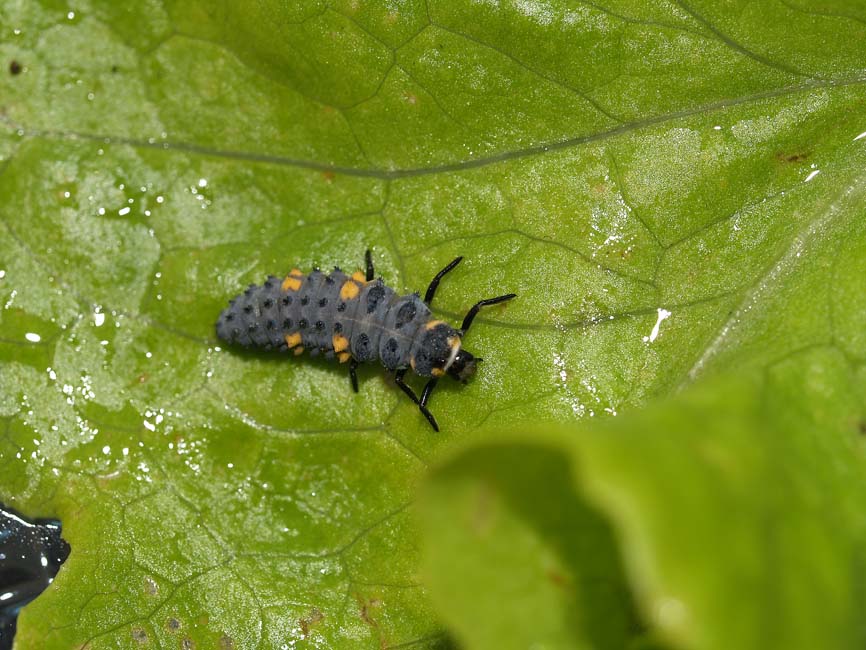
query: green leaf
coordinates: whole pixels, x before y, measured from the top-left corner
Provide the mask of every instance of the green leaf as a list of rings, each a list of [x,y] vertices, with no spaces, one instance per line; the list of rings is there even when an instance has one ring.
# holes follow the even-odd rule
[[[863,61],[866,15],[846,3],[656,4],[623,1],[575,7],[537,1],[384,3],[166,2],[62,4],[41,0],[0,6],[0,497],[30,515],[60,516],[73,553],[50,589],[23,612],[19,648],[174,646],[227,647],[434,647],[449,643],[418,570],[419,532],[409,510],[421,472],[447,446],[520,421],[570,423],[582,417],[634,411],[700,377],[733,368],[766,373],[813,352],[839,357],[846,372],[815,372],[808,387],[832,395],[849,385],[863,398],[866,298],[863,290]],[[268,274],[321,265],[357,266],[369,245],[380,274],[400,291],[423,290],[436,271],[459,254],[467,257],[436,295],[437,315],[456,322],[477,299],[514,291],[519,299],[483,312],[465,342],[486,361],[473,383],[438,387],[430,405],[443,430],[435,436],[415,407],[374,367],[361,371],[362,394],[351,394],[344,369],[321,362],[244,354],[218,346],[212,324],[228,299]],[[617,625],[596,627],[590,615],[578,630],[562,622],[558,638],[598,644],[631,633],[633,569],[608,594]],[[545,531],[558,508],[582,512],[598,538],[607,536],[609,516],[574,496],[538,515],[535,528]],[[857,429],[858,420],[830,407],[809,413],[817,428]],[[618,576],[618,555],[609,547],[604,571]],[[576,571],[575,555],[564,550],[556,567]],[[541,455],[560,482],[567,466]],[[563,611],[585,611],[577,595]]]
[[[539,443],[535,435],[522,438],[499,440],[470,447],[436,472],[422,502],[421,512],[428,555],[427,578],[446,621],[468,648],[624,648],[637,620],[609,524],[575,492],[567,456],[559,449]]]
[[[866,527],[861,516],[866,500],[861,441],[852,436],[850,421],[863,418],[863,405],[849,383],[851,371],[840,354],[812,351],[761,374],[713,382],[660,406],[585,430],[528,428],[525,432],[468,444],[434,472],[420,504],[427,554],[427,577],[437,605],[466,648],[622,648],[626,647],[737,648],[850,648],[863,646],[862,597],[866,583]],[[835,417],[816,421],[809,415],[831,411]],[[825,387],[829,382],[839,388],[830,396]]]

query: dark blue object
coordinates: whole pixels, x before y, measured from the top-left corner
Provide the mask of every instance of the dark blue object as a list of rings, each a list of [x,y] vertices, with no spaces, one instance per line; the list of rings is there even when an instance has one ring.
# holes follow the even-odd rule
[[[0,650],[11,650],[17,616],[21,608],[41,593],[53,580],[61,565],[69,555],[70,546],[61,536],[60,521],[48,519],[30,520],[0,503]]]
[[[327,274],[316,268],[308,275],[295,268],[283,279],[271,275],[261,286],[252,285],[229,302],[216,323],[216,333],[220,339],[243,346],[301,354],[306,350],[310,355],[347,362],[353,391],[358,392],[357,364],[379,360],[385,369],[394,373],[395,384],[415,403],[435,431],[440,431],[437,422],[427,407],[428,400],[439,379],[447,375],[463,383],[475,373],[479,359],[462,347],[463,338],[481,308],[511,300],[517,294],[508,294],[479,301],[468,311],[459,330],[433,317],[430,306],[441,279],[464,259],[458,256],[433,278],[422,301],[418,293],[401,295],[375,276],[370,249],[365,254],[366,270],[347,275],[338,268]],[[410,369],[418,376],[428,378],[420,398],[403,379]]]

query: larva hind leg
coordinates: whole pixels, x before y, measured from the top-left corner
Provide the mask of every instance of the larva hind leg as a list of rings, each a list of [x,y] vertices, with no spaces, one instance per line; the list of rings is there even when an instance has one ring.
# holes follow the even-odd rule
[[[354,392],[357,393],[359,392],[357,376],[356,369],[359,364],[355,359],[351,359],[349,363],[349,371],[351,383]]]
[[[438,432],[439,428],[434,416],[427,408],[426,403],[433,388],[436,384],[437,379],[431,379],[427,384],[422,394],[422,400],[417,397],[412,389],[405,383],[403,378],[408,370],[404,369],[396,371],[395,378],[395,382],[401,389],[416,404],[427,419],[434,431]]]

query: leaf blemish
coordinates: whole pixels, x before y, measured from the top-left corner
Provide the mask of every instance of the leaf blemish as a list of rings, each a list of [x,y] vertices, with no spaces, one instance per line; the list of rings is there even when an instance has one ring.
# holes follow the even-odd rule
[[[572,582],[568,576],[555,569],[550,569],[547,573],[549,579],[556,587],[564,589],[570,588]]]
[[[308,616],[299,620],[299,625],[305,638],[309,635],[311,627],[323,620],[324,616],[321,611],[314,607],[310,612]]]
[[[372,598],[366,601],[359,601],[360,606],[360,610],[359,612],[361,620],[372,627],[378,627],[378,622],[372,618],[370,610],[374,608],[378,608],[382,603],[382,601],[376,598]]]
[[[159,586],[153,578],[149,577],[145,577],[144,582],[144,590],[146,594],[150,596],[154,596],[158,595],[159,591]]]
[[[782,152],[777,152],[775,156],[778,161],[786,163],[798,163],[807,160],[811,154],[808,150],[803,152],[798,152],[789,154]]]

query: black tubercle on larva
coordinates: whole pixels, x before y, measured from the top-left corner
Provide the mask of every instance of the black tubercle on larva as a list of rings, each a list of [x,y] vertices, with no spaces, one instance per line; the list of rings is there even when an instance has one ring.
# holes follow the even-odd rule
[[[395,368],[400,365],[399,350],[400,346],[396,339],[390,336],[381,352],[381,356],[383,365],[388,368]]]
[[[416,314],[416,306],[414,301],[408,301],[403,304],[398,311],[395,322],[395,326],[398,330],[414,319]]]
[[[367,293],[367,306],[366,310],[369,315],[374,312],[385,295],[385,288],[380,284],[369,289]]]
[[[373,349],[370,343],[370,337],[365,333],[361,333],[353,338],[351,345],[351,350],[352,354],[359,362],[363,362],[372,360],[375,358]]]

